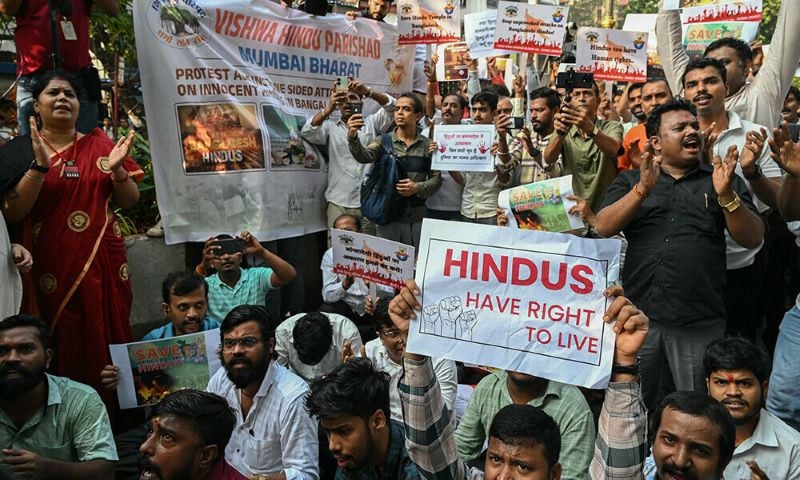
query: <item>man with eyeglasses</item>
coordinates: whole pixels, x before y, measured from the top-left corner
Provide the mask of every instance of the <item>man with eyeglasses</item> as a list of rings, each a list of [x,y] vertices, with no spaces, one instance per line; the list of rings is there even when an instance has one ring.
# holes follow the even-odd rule
[[[400,331],[396,328],[389,315],[388,310],[389,298],[379,301],[375,306],[373,317],[375,328],[378,338],[371,340],[365,344],[366,357],[371,360],[375,368],[389,374],[391,378],[389,383],[390,413],[391,419],[402,422],[403,417],[398,390],[398,381],[402,373],[402,358],[405,347],[405,341]],[[453,411],[457,388],[457,374],[455,361],[443,359],[433,359],[434,373],[441,387],[442,396],[447,409]]]
[[[275,322],[266,307],[251,305],[241,305],[230,311],[221,324],[221,362],[223,367],[211,378],[207,390],[225,398],[236,413],[236,426],[225,452],[225,458],[238,471],[252,479],[267,480],[315,480],[319,479],[317,425],[304,410],[304,398],[308,391],[306,383],[299,377],[272,360],[275,355]]]

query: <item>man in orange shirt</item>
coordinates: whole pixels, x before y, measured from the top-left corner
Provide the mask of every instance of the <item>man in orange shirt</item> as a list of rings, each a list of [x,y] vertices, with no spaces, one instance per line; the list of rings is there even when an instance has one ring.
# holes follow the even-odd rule
[[[619,172],[630,169],[638,169],[642,153],[647,140],[644,121],[638,125],[632,128],[625,136],[623,140],[624,153],[618,157],[618,168]],[[671,91],[665,79],[661,78],[648,80],[643,86],[641,90],[641,107],[646,118],[656,106],[664,104],[673,99]]]

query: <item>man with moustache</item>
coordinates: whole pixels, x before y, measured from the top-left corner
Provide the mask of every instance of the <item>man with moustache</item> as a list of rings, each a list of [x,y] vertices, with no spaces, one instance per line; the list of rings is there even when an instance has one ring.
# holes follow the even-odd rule
[[[683,78],[684,95],[696,106],[699,127],[717,137],[712,147],[712,154],[723,156],[729,147],[736,146],[741,154],[734,173],[743,177],[758,212],[764,215],[772,207],[776,206],[781,173],[779,166],[769,158],[769,149],[763,147],[769,134],[763,126],[747,121],[731,110],[725,110],[726,70],[722,62],[709,57],[691,60],[686,68]],[[726,312],[726,334],[737,335],[756,341],[760,332],[762,291],[767,249],[762,243],[754,248],[745,248],[734,241],[730,235],[726,233],[727,257],[726,283],[724,293]]]
[[[794,143],[800,141],[800,89],[792,85],[789,90],[785,99],[781,114],[784,122],[786,122],[790,131],[791,139]]]
[[[608,237],[623,231],[629,243],[622,277],[627,296],[650,316],[650,332],[640,352],[643,396],[647,406],[652,412],[658,406],[661,393],[671,389],[705,391],[704,375],[699,360],[708,344],[724,335],[725,313],[723,294],[726,262],[724,235],[726,229],[736,243],[746,248],[756,248],[763,240],[764,224],[756,212],[746,185],[735,173],[739,153],[735,147],[728,149],[724,163],[717,154],[710,166],[703,162],[704,140],[694,106],[684,100],[673,101],[654,108],[646,123],[650,146],[644,156],[640,169],[622,172],[611,185],[596,219],[596,229],[601,236]]]
[[[95,389],[62,377],[46,374],[53,352],[49,348],[49,338],[47,326],[37,318],[29,315],[15,315],[0,321],[0,463],[20,477],[63,479],[107,479],[113,477],[117,456],[107,411]]]
[[[236,427],[225,452],[226,460],[242,474],[262,480],[316,480],[320,477],[317,462],[318,452],[317,425],[304,410],[303,401],[309,388],[303,380],[273,360],[275,352],[275,325],[270,313],[264,306],[242,305],[232,309],[221,324],[221,361],[223,366],[210,380],[207,390],[225,398],[236,414]]]
[[[547,87],[540,87],[530,92],[530,125],[522,129],[516,136],[523,147],[522,158],[520,162],[518,184],[522,185],[559,177],[563,175],[564,168],[561,154],[553,164],[547,164],[544,160],[542,154],[554,133],[554,118],[560,104],[560,97],[556,91]]]
[[[645,124],[645,120],[656,106],[664,104],[672,100],[673,96],[666,79],[661,78],[649,80],[641,87],[641,108],[644,117],[639,124],[630,129],[623,139],[623,152],[618,158],[618,169],[620,172],[630,169],[638,169],[639,167],[643,150],[647,142],[647,138]]]
[[[226,447],[236,424],[235,414],[224,398],[211,393],[188,389],[174,392],[163,399],[154,407],[148,420],[147,437],[140,447],[141,458],[139,462],[140,473],[139,480],[247,480],[247,478],[228,464],[224,457]]]
[[[442,186],[428,198],[426,202],[428,217],[444,220],[459,220],[461,207],[463,186],[464,182],[463,177],[459,172],[453,172],[441,171]],[[441,102],[441,112],[440,119],[442,125],[472,124],[471,120],[463,119],[464,113],[469,111],[467,101],[458,94],[452,94],[444,97]],[[423,130],[422,135],[430,137],[429,130]],[[429,83],[429,92],[433,88]]]

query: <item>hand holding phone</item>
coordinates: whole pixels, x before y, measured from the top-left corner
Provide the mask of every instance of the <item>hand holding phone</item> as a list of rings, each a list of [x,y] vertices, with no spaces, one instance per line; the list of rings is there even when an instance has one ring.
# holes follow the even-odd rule
[[[337,77],[336,89],[341,91],[345,91],[349,89],[349,85],[350,81],[349,77],[343,76],[339,76],[341,77]]]
[[[227,254],[231,254],[242,253],[244,249],[245,245],[244,239],[236,238],[230,239],[221,239],[216,241],[216,245],[219,247],[216,251],[217,256],[221,256]]]

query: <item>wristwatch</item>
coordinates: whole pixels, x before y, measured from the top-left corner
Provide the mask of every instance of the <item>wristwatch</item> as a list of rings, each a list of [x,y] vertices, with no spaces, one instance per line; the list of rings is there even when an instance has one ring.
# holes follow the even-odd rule
[[[756,180],[762,177],[763,175],[760,165],[756,164],[755,167],[755,172],[751,175],[746,174],[743,170],[743,175],[745,179],[750,180]]]
[[[45,174],[49,172],[49,167],[39,165],[34,159],[29,167],[29,169]]]
[[[632,365],[613,364],[612,369],[612,374],[622,374],[639,375],[639,369],[640,359],[638,356],[636,363]]]
[[[734,199],[726,204],[722,203],[719,197],[717,199],[719,206],[726,210],[728,213],[732,213],[742,206],[740,197],[734,191]]]

